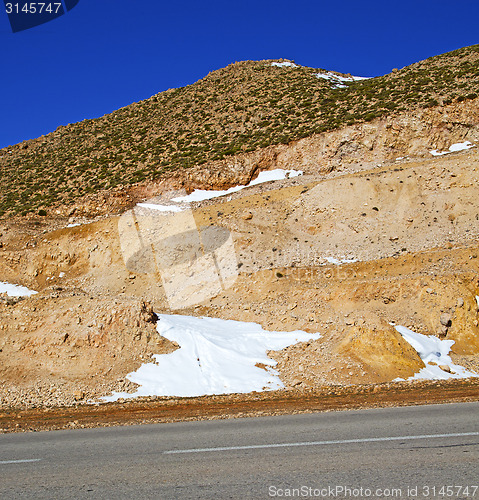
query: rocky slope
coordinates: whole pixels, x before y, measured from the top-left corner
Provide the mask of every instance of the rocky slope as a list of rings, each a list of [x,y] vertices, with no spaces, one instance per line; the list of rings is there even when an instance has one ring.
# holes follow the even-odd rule
[[[230,196],[201,203],[192,211],[197,226],[221,228],[232,238],[239,275],[231,286],[191,307],[172,310],[158,273],[144,268],[129,269],[125,263],[119,217],[106,218],[93,223],[34,235],[19,234],[14,224],[4,225],[0,264],[3,280],[23,284],[41,292],[29,299],[0,301],[1,395],[3,406],[69,403],[101,396],[112,390],[130,390],[124,376],[154,354],[170,352],[176,347],[154,332],[154,311],[199,315],[258,322],[267,330],[288,331],[298,329],[323,333],[322,339],[272,354],[286,385],[295,388],[321,387],[328,384],[375,383],[413,375],[423,365],[417,354],[390,325],[390,321],[410,327],[416,331],[454,340],[454,359],[470,368],[478,370],[479,318],[475,296],[479,294],[478,224],[479,214],[479,152],[477,148],[436,158],[394,161],[371,169],[348,164],[319,178],[315,174],[250,188]],[[331,264],[327,258],[341,260],[347,257],[359,260],[351,263]]]
[[[346,88],[335,88],[337,82],[318,77],[312,68],[272,66],[271,61],[240,63],[214,73],[191,87],[165,93],[102,118],[63,128],[54,134],[1,151],[0,281],[22,284],[40,293],[23,301],[0,295],[0,407],[54,406],[97,398],[113,390],[128,391],[134,387],[124,377],[155,354],[171,352],[178,347],[155,332],[156,313],[179,313],[258,322],[267,330],[322,332],[321,339],[272,353],[286,387],[302,390],[321,389],[328,385],[373,384],[411,376],[424,365],[416,352],[391,325],[392,321],[421,333],[454,340],[453,361],[478,372],[479,336],[477,296],[479,292],[479,99],[471,90],[477,87],[478,47],[472,47],[434,58],[377,79],[348,83]],[[160,219],[148,212],[139,223],[137,213],[128,211],[140,201],[153,199],[162,203],[196,188],[221,188],[247,183],[261,171],[278,168],[303,170],[303,176],[251,187],[228,196],[191,205],[191,210],[170,218],[162,230],[173,232],[176,226],[199,230],[212,249],[227,248],[221,257],[231,264],[221,290],[179,308],[172,302],[165,275],[174,281],[175,275],[151,260],[152,253],[137,247],[136,229],[142,226],[155,234]],[[190,263],[175,245],[165,245],[161,238],[150,243],[164,249],[169,268]],[[468,141],[477,145],[470,150],[434,157],[430,150],[446,151],[451,144]],[[159,152],[163,135],[168,133],[174,150]],[[217,112],[200,119],[207,106]],[[162,171],[162,161],[168,161],[174,168]],[[125,236],[128,227],[136,228],[131,239]],[[184,122],[172,110],[188,118]]]
[[[236,63],[212,73],[193,85],[164,92],[100,118],[60,127],[51,134],[0,150],[0,214],[50,212],[53,205],[70,205],[82,197],[116,188],[122,189],[143,181],[160,181],[177,175],[181,178],[190,167],[206,171],[205,164],[229,158],[236,154],[255,152],[271,145],[287,144],[312,135],[370,121],[376,118],[423,110],[433,107],[469,101],[476,98],[479,85],[479,46],[475,45],[427,59],[387,75],[370,79],[338,82],[328,71],[291,65],[279,66],[270,61]],[[226,172],[218,179],[227,184],[234,181]]]
[[[283,145],[271,146],[249,153],[236,154],[228,158],[172,172],[167,178],[153,182],[147,181],[128,187],[117,188],[83,197],[77,201],[57,206],[49,210],[50,216],[46,218],[31,213],[26,220],[35,220],[38,225],[46,224],[51,227],[52,219],[70,217],[70,222],[89,220],[96,217],[121,213],[142,200],[167,192],[172,189],[185,189],[188,193],[195,189],[221,189],[236,185],[245,185],[261,171],[278,168],[288,169],[292,168],[299,169],[310,175],[339,174],[373,168],[382,163],[404,158],[431,158],[430,151],[447,149],[451,144],[466,141],[479,142],[479,98],[471,100],[378,118],[366,123],[360,123],[329,132],[318,134]]]

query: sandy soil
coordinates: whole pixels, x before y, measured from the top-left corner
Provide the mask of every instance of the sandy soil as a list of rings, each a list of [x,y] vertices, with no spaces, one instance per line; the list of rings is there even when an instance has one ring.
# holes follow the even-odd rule
[[[191,214],[197,228],[218,227],[217,239],[231,239],[233,251],[228,255],[240,273],[220,292],[182,309],[173,308],[158,271],[139,254],[134,266],[126,262],[120,217],[107,217],[82,226],[68,227],[69,218],[3,221],[0,226],[0,280],[24,285],[40,292],[32,298],[16,301],[5,297],[0,302],[0,407],[21,409],[70,405],[116,391],[134,389],[124,377],[155,354],[171,352],[176,347],[155,332],[155,313],[179,313],[259,322],[266,330],[303,330],[323,333],[323,338],[272,354],[287,389],[321,391],[353,384],[377,384],[412,375],[424,365],[416,353],[390,325],[391,321],[417,331],[454,340],[453,359],[478,372],[479,318],[475,296],[479,294],[479,155],[476,149],[436,158],[403,160],[330,172],[310,173],[302,177],[248,189],[228,197],[198,204]],[[327,260],[358,259],[338,265]],[[440,322],[443,314],[448,315],[447,327]]]

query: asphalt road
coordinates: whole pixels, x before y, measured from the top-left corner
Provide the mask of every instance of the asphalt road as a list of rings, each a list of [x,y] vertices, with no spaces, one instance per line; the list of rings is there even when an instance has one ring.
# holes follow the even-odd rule
[[[279,498],[283,497],[314,498],[479,498],[479,492],[472,486],[479,486],[479,403],[455,404],[324,413],[286,416],[62,431],[0,435],[0,498],[57,499],[168,499]]]

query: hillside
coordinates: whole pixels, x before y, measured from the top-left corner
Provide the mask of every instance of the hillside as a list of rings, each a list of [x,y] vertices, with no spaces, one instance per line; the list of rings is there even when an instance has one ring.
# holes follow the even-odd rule
[[[191,211],[198,227],[214,227],[232,236],[231,254],[239,274],[232,285],[187,307],[175,309],[158,273],[144,265],[127,263],[125,255],[133,243],[122,235],[122,224],[130,214],[48,232],[11,223],[0,226],[4,244],[0,251],[0,281],[25,285],[39,293],[23,300],[0,296],[0,407],[59,406],[108,395],[111,390],[133,392],[136,387],[124,376],[150,360],[152,355],[170,353],[178,347],[155,330],[156,314],[175,314],[256,322],[269,332],[302,330],[321,333],[321,338],[268,354],[277,361],[283,383],[291,390],[320,389],[324,387],[382,383],[412,376],[424,365],[418,355],[390,324],[404,325],[422,334],[453,341],[452,362],[479,372],[478,280],[479,154],[476,147],[468,151],[422,160],[404,160],[358,172],[346,169],[338,176],[334,171],[320,180],[311,175],[248,188],[233,195],[196,204]],[[182,212],[171,217],[181,227]],[[161,227],[161,215],[151,219]],[[162,249],[161,238],[154,246]]]
[[[202,166],[237,154],[253,152],[275,144],[288,144],[296,140],[357,123],[367,122],[377,118],[476,98],[479,85],[479,44],[430,58],[384,76],[362,80],[356,80],[324,70],[290,65],[273,65],[273,61],[241,62],[213,72],[193,85],[166,91],[97,119],[60,127],[53,133],[0,150],[0,215],[37,213],[59,204],[69,205],[83,196],[111,189],[119,189],[138,183],[183,175],[187,168]]]
[[[104,117],[63,127],[50,135],[1,150],[0,291],[0,409],[5,416],[14,408],[60,407],[108,397],[112,399],[134,395],[176,397],[186,392],[151,390],[136,375],[142,370],[160,370],[150,381],[170,383],[178,368],[188,390],[192,379],[204,381],[200,394],[221,394],[230,381],[260,370],[277,369],[278,383],[297,402],[311,391],[324,395],[361,394],[370,405],[391,388],[405,393],[420,379],[408,401],[415,402],[424,387],[430,401],[447,399],[443,392],[454,386],[454,397],[470,397],[478,383],[457,379],[479,375],[479,101],[479,45],[429,59],[382,77],[361,80],[345,75],[273,61],[235,63],[186,88],[168,91]],[[256,393],[227,395],[223,401],[238,405],[250,398],[267,398],[261,376]],[[266,348],[275,335],[298,334],[304,341]],[[249,351],[247,329],[261,346],[260,354]],[[159,364],[171,353],[173,362],[161,372]],[[238,185],[225,195],[210,190]],[[19,422],[8,428],[22,429],[27,425]],[[232,329],[230,321],[244,323]]]

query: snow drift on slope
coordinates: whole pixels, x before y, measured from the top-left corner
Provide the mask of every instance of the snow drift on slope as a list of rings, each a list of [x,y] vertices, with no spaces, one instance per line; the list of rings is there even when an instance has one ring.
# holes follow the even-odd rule
[[[466,141],[462,143],[457,143],[453,144],[450,146],[448,151],[439,152],[436,150],[432,150],[431,149],[430,154],[434,156],[440,156],[456,152],[467,150],[475,146],[470,141]]]
[[[282,62],[272,62],[271,66],[275,67],[291,67],[293,68],[300,67],[294,63],[290,61],[286,61]]]
[[[176,203],[184,204],[185,205],[163,204],[151,202],[139,203],[136,206],[167,213],[175,213],[180,212],[188,208],[187,203],[199,202],[216,198],[231,194],[252,186],[268,182],[282,180],[299,176],[303,174],[303,171],[292,170],[276,169],[274,170],[260,172],[257,178],[253,180],[247,185],[240,185],[232,187],[226,190],[205,190],[197,189],[188,195],[176,197],[171,200]]]
[[[468,371],[462,366],[453,364],[449,354],[451,348],[455,340],[442,340],[434,336],[428,336],[416,333],[403,326],[395,326],[396,329],[411,346],[415,349],[426,366],[407,380],[422,379],[429,379],[433,380],[438,379],[459,378],[478,377],[479,375]],[[448,366],[452,372],[450,373],[443,370],[438,366]],[[404,379],[395,379],[399,381]]]
[[[206,190],[195,190],[190,195],[174,198],[173,201],[178,202],[197,202],[211,199],[234,193],[245,188],[268,182],[281,180],[296,177],[302,175],[303,171],[290,170],[276,169],[274,170],[260,172],[257,178],[253,180],[246,186],[241,185],[232,187],[227,190],[222,191]]]
[[[358,259],[352,258],[347,258],[343,256],[338,259],[333,257],[326,257],[326,261],[329,263],[337,265],[352,263],[358,262]]]
[[[33,295],[39,293],[29,289],[25,287],[4,282],[0,282],[0,294],[5,293],[11,297],[29,297]]]
[[[315,74],[315,77],[325,79],[329,81],[333,84],[333,88],[347,88],[347,85],[344,85],[345,82],[351,82],[369,79],[369,77],[348,76],[344,76],[340,75],[331,72],[319,73]]]
[[[317,333],[310,334],[302,331],[284,332],[265,332],[259,324],[205,317],[200,318],[180,315],[159,315],[157,330],[163,336],[179,344],[180,348],[173,353],[154,356],[156,362],[142,365],[137,371],[126,376],[129,380],[140,385],[136,392],[132,394],[114,392],[112,396],[101,398],[106,401],[143,396],[173,396],[188,397],[217,394],[240,393],[278,389],[284,387],[276,371],[272,367],[277,363],[266,355],[268,350],[281,350],[295,343],[318,339],[321,336]],[[260,368],[257,364],[266,365],[266,369]]]

